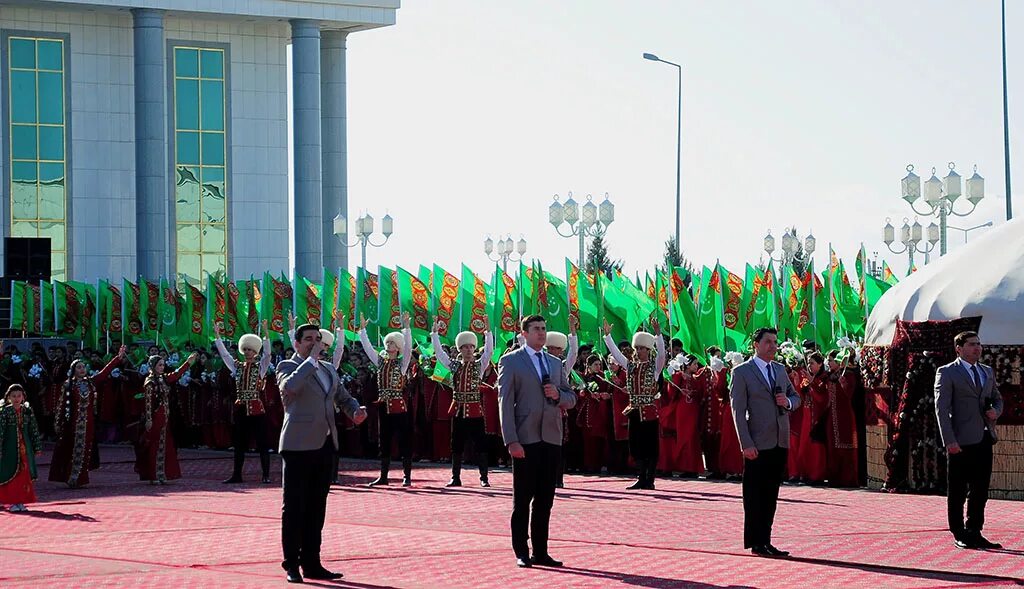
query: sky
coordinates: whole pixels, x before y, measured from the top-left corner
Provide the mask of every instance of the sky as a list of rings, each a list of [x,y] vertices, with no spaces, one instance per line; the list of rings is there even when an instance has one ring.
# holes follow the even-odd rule
[[[965,179],[975,167],[986,180],[986,197],[971,216],[949,222],[958,227],[1005,221],[999,1],[991,0],[812,1],[806,0],[723,2],[682,1],[526,0],[499,3],[470,0],[405,0],[395,26],[349,35],[347,52],[349,219],[368,211],[379,221],[386,212],[394,216],[395,233],[383,248],[368,250],[367,265],[415,267],[435,262],[454,272],[463,261],[484,277],[495,267],[482,250],[485,236],[525,236],[528,256],[555,270],[577,256],[578,240],[559,237],[547,219],[552,197],[600,200],[608,193],[617,214],[606,235],[611,257],[622,260],[629,275],[661,263],[665,240],[675,232],[676,68],[641,58],[645,51],[682,65],[681,245],[684,255],[697,266],[720,262],[737,273],[763,256],[762,241],[769,228],[778,239],[789,225],[818,238],[817,265],[826,264],[829,242],[851,266],[861,243],[903,275],[908,256],[889,253],[881,237],[887,217],[897,227],[916,216],[900,197],[900,181],[910,163],[925,180],[934,166],[941,178],[952,161]],[[1013,116],[1024,107],[1022,72],[1024,3],[1008,2],[1007,17],[1012,175],[1024,195],[1024,119]],[[950,251],[963,246],[963,233],[949,231]],[[1024,215],[1024,197],[1014,201],[1016,215]],[[353,248],[349,264],[358,264],[359,248]]]

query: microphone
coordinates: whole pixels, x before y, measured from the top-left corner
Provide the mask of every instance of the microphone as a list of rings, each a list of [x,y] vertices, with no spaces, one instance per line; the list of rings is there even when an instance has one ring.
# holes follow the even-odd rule
[[[778,413],[780,416],[786,414],[786,410],[784,407],[780,406],[777,405]],[[776,386],[774,390],[776,396],[780,394],[782,394],[782,390],[780,386]]]
[[[542,386],[545,386],[551,384],[550,374],[546,373],[542,375]],[[557,406],[559,404],[559,400],[554,399],[545,396],[547,402],[551,405]]]

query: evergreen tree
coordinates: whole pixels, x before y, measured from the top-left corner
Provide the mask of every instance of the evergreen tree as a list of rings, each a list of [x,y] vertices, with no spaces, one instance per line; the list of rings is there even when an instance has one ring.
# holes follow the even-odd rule
[[[596,270],[608,274],[612,269],[621,271],[623,267],[623,260],[612,260],[609,255],[607,248],[602,235],[598,234],[593,236],[586,253],[585,270],[586,274],[593,274]]]
[[[691,261],[686,258],[678,249],[674,236],[670,236],[665,243],[665,251],[663,257],[663,264],[661,268],[661,272],[666,272],[668,268],[682,267],[687,271],[683,281],[685,285],[689,290],[692,281],[691,276],[694,271],[694,267]]]

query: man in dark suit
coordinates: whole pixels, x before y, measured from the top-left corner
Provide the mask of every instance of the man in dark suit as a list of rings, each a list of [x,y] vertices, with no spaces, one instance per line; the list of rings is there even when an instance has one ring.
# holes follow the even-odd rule
[[[522,320],[523,347],[501,357],[498,369],[499,413],[502,436],[513,462],[513,487],[514,505],[511,521],[512,543],[519,567],[528,568],[533,565],[559,567],[562,563],[553,559],[548,552],[547,542],[550,514],[556,487],[563,435],[562,409],[572,409],[577,399],[567,382],[567,373],[560,360],[543,351],[547,337],[545,319],[538,314]],[[531,560],[527,541],[531,536],[534,552]],[[533,511],[531,523],[530,510],[531,502]]]
[[[753,335],[755,357],[733,369],[730,391],[732,413],[744,458],[744,470],[742,488],[744,515],[744,546],[759,556],[788,556],[788,552],[777,549],[771,543],[771,532],[777,505],[779,490],[785,474],[790,436],[789,413],[799,406],[800,398],[792,386],[784,366],[773,361],[778,349],[777,330],[773,328],[760,328]]]
[[[982,345],[977,333],[969,331],[956,335],[954,342],[958,357],[954,362],[938,368],[934,387],[936,410],[942,441],[948,453],[947,484],[948,523],[957,547],[968,549],[988,549],[1001,548],[1000,544],[989,541],[981,534],[992,469],[993,453],[992,448],[996,441],[995,423],[1003,409],[1003,402],[991,367],[981,364]],[[967,518],[964,522],[965,500],[967,504]]]
[[[279,452],[283,461],[282,543],[284,555],[283,567],[286,571],[288,582],[303,583],[303,572],[308,579],[335,580],[343,576],[323,568],[320,558],[322,532],[338,439],[335,421],[335,404],[357,425],[366,419],[366,412],[342,385],[336,369],[331,363],[319,359],[324,348],[319,327],[306,323],[296,329],[294,337],[295,356],[279,362],[277,371],[285,414],[279,442]]]

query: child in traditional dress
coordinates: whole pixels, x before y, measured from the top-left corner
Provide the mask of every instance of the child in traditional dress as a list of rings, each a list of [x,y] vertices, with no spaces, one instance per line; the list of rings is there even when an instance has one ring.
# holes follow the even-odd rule
[[[20,384],[12,384],[6,392],[0,406],[0,505],[9,504],[11,512],[22,512],[27,510],[24,504],[37,502],[33,482],[37,477],[35,457],[41,454],[41,445],[38,425],[31,407],[25,401],[25,391]]]

